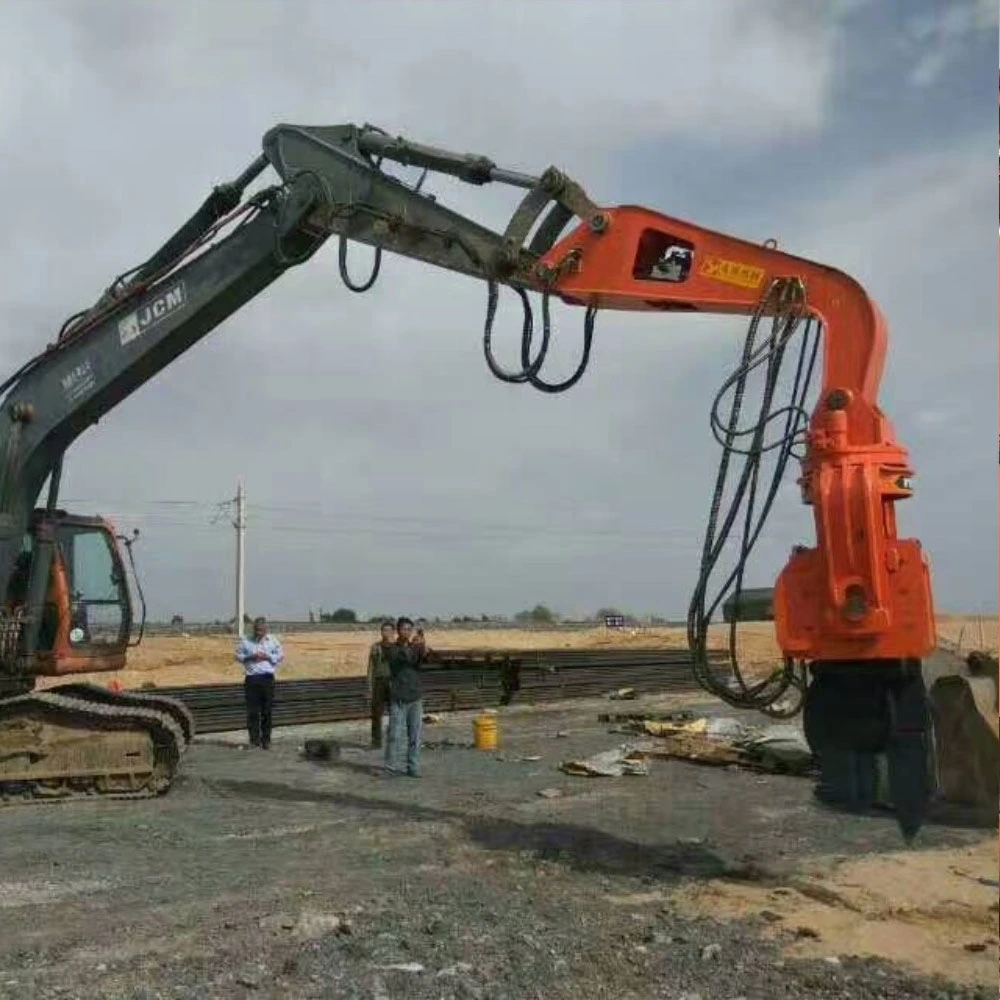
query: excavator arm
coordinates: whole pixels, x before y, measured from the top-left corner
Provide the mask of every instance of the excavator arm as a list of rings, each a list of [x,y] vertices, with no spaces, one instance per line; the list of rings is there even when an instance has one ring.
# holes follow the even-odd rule
[[[723,684],[707,670],[707,575],[733,522],[715,523],[725,476],[720,471],[699,581],[689,617],[689,634],[702,683],[731,703],[770,710],[793,688],[804,692],[807,735],[821,762],[827,798],[855,806],[870,802],[875,758],[886,754],[904,833],[916,831],[926,802],[926,713],[919,661],[936,645],[928,565],[917,541],[897,538],[894,504],[912,493],[910,462],[876,400],[886,352],[886,328],[877,308],[854,279],[831,268],[637,207],[601,208],[563,172],[551,167],[537,177],[501,168],[488,159],[412,143],[371,126],[308,127],[279,124],[263,136],[263,151],[234,182],[218,187],[190,220],[139,268],[118,278],[95,306],[71,319],[55,342],[6,382],[0,450],[0,580],[11,580],[31,511],[47,478],[50,484],[47,510],[55,512],[62,455],[78,435],[294,265],[307,261],[331,236],[339,237],[341,275],[354,292],[372,285],[386,250],[482,280],[488,285],[484,350],[491,372],[503,381],[558,393],[576,383],[587,368],[599,310],[741,314],[751,318],[751,333],[735,388],[742,399],[746,374],[763,365],[771,377],[796,330],[822,327],[825,339],[819,400],[805,428],[792,421],[779,449],[783,464],[800,445],[802,499],[814,510],[816,545],[795,548],[775,588],[776,635],[787,660],[779,677]],[[501,234],[439,204],[421,185],[432,171],[473,184],[501,183],[524,189],[524,198]],[[550,299],[585,308],[584,351],[578,371],[561,383],[546,383],[541,373],[551,336]],[[492,353],[492,327],[500,286],[512,287],[524,306],[520,370],[503,370]],[[16,644],[0,653],[30,672],[46,590],[49,558],[33,559],[26,609]],[[726,459],[740,452],[753,457],[740,488],[755,490],[770,412],[749,432],[737,429],[736,406],[728,423],[716,421]],[[360,285],[348,276],[347,246],[352,241],[375,247],[373,275]],[[413,187],[385,171],[387,160],[424,170]],[[541,294],[543,327],[538,344],[528,293]],[[42,517],[35,550],[45,556],[54,543]],[[246,196],[247,189],[270,166],[279,180]],[[736,586],[759,525],[744,542]],[[753,338],[766,319],[773,331],[760,347]],[[800,415],[805,397],[798,394],[789,414]],[[751,443],[743,453],[734,442],[748,432]]]

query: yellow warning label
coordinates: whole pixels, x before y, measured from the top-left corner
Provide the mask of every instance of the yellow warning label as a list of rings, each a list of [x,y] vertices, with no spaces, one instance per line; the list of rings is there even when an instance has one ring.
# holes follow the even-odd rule
[[[765,274],[765,269],[738,262],[711,256],[706,256],[702,261],[699,270],[700,275],[716,280],[741,287],[753,289],[757,288],[762,284]]]

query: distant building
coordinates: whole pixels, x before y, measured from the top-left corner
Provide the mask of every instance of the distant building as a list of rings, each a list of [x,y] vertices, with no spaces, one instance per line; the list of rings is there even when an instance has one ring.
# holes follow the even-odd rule
[[[723,618],[728,623],[735,621],[774,621],[773,588],[749,588],[729,597],[723,604]]]

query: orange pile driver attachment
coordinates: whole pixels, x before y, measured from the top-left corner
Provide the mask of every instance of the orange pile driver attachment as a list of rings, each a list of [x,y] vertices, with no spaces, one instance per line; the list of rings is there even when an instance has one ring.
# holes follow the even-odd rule
[[[658,311],[676,310],[820,320],[825,336],[822,384],[806,437],[800,483],[804,502],[813,507],[818,546],[795,549],[777,585],[775,613],[779,642],[787,657],[808,660],[919,660],[936,646],[935,622],[927,561],[917,540],[897,538],[894,504],[912,495],[912,471],[907,451],[896,441],[892,425],[878,407],[877,394],[886,354],[886,330],[878,309],[854,279],[831,268],[693,226],[641,208],[625,207],[603,211],[600,224],[580,227],[547,253],[539,267],[555,277],[551,290],[565,300],[597,308]],[[783,345],[758,345],[766,353]]]
[[[931,791],[927,764],[930,723],[920,660],[937,647],[929,564],[918,540],[898,538],[894,504],[912,495],[912,464],[876,400],[888,343],[883,316],[858,283],[837,270],[704,229],[638,207],[603,210],[550,249],[537,269],[558,297],[594,309],[736,313],[753,317],[738,371],[724,385],[712,409],[712,429],[725,452],[711,505],[699,580],[689,611],[689,639],[706,686],[730,703],[769,710],[793,684],[804,690],[805,727],[824,774],[817,792],[828,803],[863,808],[873,800],[879,753],[887,756],[892,796],[905,837],[919,830]],[[742,590],[746,556],[757,539],[787,460],[798,449],[802,501],[813,509],[816,546],[796,546],[776,585],[774,607],[777,637],[787,662],[778,680],[747,682],[732,657],[736,683],[712,679],[707,656],[707,627],[725,594],[713,600],[706,587],[734,523],[742,530],[741,557],[727,582]],[[775,402],[780,367],[796,334],[802,346],[791,401],[781,409]],[[739,420],[746,380],[753,370],[764,371],[764,400],[756,423]],[[811,417],[803,410],[819,333],[809,349],[812,324],[821,324],[824,337],[822,377]],[[728,473],[741,456],[745,459],[731,512],[720,520]],[[762,453],[778,450],[777,472],[769,487],[758,479]],[[752,513],[757,492],[768,494],[758,519]],[[757,329],[766,316],[772,321],[768,335]],[[720,403],[728,393],[730,409],[723,416]]]

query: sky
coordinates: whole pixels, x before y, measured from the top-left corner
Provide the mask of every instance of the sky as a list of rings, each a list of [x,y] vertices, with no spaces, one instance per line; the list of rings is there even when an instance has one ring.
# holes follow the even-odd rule
[[[6,0],[0,7],[0,181],[6,221],[0,232],[0,370],[10,370],[51,340],[65,317],[95,301],[112,277],[150,255],[217,183],[236,176],[259,151],[262,134],[274,124],[372,123],[420,142],[488,155],[500,165],[534,174],[558,164],[603,205],[637,204],[750,240],[778,239],[781,248],[852,273],[885,312],[891,341],[880,401],[916,466],[916,496],[897,508],[901,536],[920,538],[931,559],[936,603],[942,611],[997,611],[997,481],[992,472],[997,412],[995,115],[997,0],[835,0],[809,5],[790,0],[375,1],[73,3]],[[281,619],[346,605],[366,614],[511,614],[542,601],[566,617],[611,607],[683,618],[694,585],[720,450],[709,429],[709,404],[738,361],[746,319],[599,313],[590,370],[572,391],[555,397],[495,381],[482,358],[483,283],[387,256],[376,288],[360,297],[342,287],[333,240],[308,263],[292,270],[84,434],[66,456],[64,502],[142,532],[136,549],[151,616],[207,620],[232,616],[235,548],[230,502],[242,477],[247,489],[247,610]],[[794,544],[813,544],[813,527],[790,470],[747,574],[747,585],[770,586]],[[488,225],[502,229],[520,194],[429,179],[424,189]],[[581,311],[558,305],[548,379],[561,378],[575,365],[582,329]],[[514,364],[517,314],[504,296],[495,335],[502,362]],[[371,251],[352,246],[351,272],[362,277]]]

